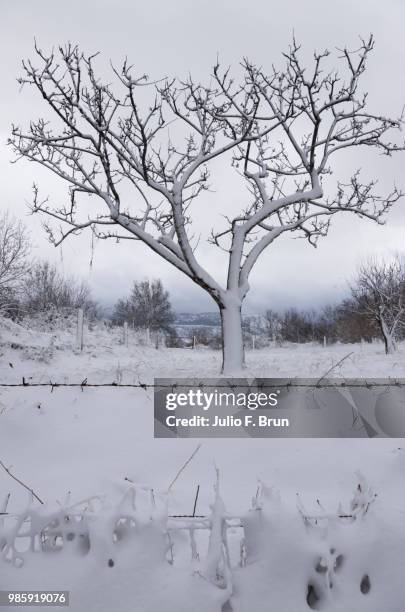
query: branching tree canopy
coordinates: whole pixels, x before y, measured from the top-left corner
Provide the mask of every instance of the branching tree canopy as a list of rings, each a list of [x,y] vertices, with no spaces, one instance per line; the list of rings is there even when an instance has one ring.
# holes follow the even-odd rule
[[[13,288],[27,272],[29,265],[28,259],[31,248],[29,237],[26,229],[22,222],[11,217],[7,211],[0,215],[0,290]]]
[[[72,277],[66,277],[61,274],[55,266],[46,261],[38,261],[33,264],[23,280],[21,287],[21,299],[25,311],[31,313],[45,313],[49,311],[61,311],[64,309],[72,309],[83,308],[87,313],[92,314],[96,313],[97,304],[92,300],[90,290],[88,286],[85,282],[81,282]]]
[[[29,258],[31,247],[29,236],[24,224],[11,216],[7,211],[0,215],[0,311],[4,313],[14,313],[17,309],[17,294],[22,280],[29,269]]]
[[[405,260],[398,255],[390,261],[370,259],[362,264],[358,271],[357,277],[351,286],[352,295],[359,311],[375,324],[384,341],[386,354],[390,354],[396,350],[396,342],[399,334],[404,332],[405,326]]]
[[[41,198],[35,185],[32,211],[46,214],[51,221],[45,225],[50,239],[55,245],[89,227],[97,237],[140,240],[208,292],[220,308],[223,334],[223,371],[230,374],[243,368],[241,307],[249,288],[249,274],[263,251],[285,232],[295,232],[315,245],[318,238],[327,234],[332,216],[345,211],[381,223],[383,216],[402,195],[396,188],[384,196],[376,192],[376,181],[364,182],[357,171],[344,182],[332,179],[335,156],[350,149],[372,149],[387,156],[404,147],[394,139],[402,124],[402,117],[391,119],[369,109],[367,97],[359,84],[374,44],[372,36],[353,51],[343,48],[329,70],[329,52],[315,53],[310,67],[304,67],[299,46],[294,40],[284,58],[284,68],[265,70],[244,58],[240,77],[233,79],[229,70],[216,64],[208,86],[195,81],[192,77],[151,82],[125,62],[120,70],[113,68],[114,84],[97,76],[95,56],[84,56],[76,46],[69,45],[49,54],[36,46],[35,60],[25,61],[20,84],[35,87],[53,113],[54,122],[38,118],[26,129],[14,125],[10,141],[17,155],[40,164],[65,181],[70,192],[65,204],[59,205]],[[244,208],[228,219],[225,229],[212,228],[210,242],[228,253],[228,269],[225,283],[212,275],[200,262],[191,216],[203,191],[208,189],[210,161],[221,156],[232,164],[250,188]],[[100,204],[99,213],[91,215],[84,196],[95,196]],[[150,104],[142,103],[149,92]]]
[[[160,279],[152,280],[134,281],[130,295],[127,299],[122,299],[117,302],[113,316],[113,320],[118,323],[122,323],[126,322],[136,327],[154,330],[168,330],[174,319],[168,292],[164,288]]]

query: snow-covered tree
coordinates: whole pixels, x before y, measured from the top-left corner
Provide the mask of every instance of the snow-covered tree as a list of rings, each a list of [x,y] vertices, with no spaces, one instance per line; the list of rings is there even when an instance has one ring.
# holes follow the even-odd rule
[[[0,309],[4,312],[13,311],[14,307],[17,307],[18,296],[17,296],[19,285],[29,269],[29,255],[31,247],[28,233],[23,223],[11,216],[7,211],[0,215]]]
[[[147,280],[134,282],[131,292],[128,298],[119,300],[116,305],[113,316],[114,321],[121,324],[126,322],[136,327],[154,330],[168,330],[174,319],[168,292],[164,288],[160,279],[151,281]]]
[[[14,125],[11,142],[17,155],[40,164],[68,183],[69,195],[66,205],[57,205],[40,197],[35,185],[33,210],[50,216],[49,237],[55,245],[89,227],[100,238],[139,240],[209,293],[221,311],[224,373],[235,373],[243,367],[242,305],[248,291],[250,274],[263,251],[285,232],[295,232],[313,244],[327,233],[332,216],[343,211],[380,222],[383,214],[401,197],[396,187],[386,197],[375,193],[375,181],[363,180],[356,170],[345,182],[333,178],[336,156],[352,150],[372,149],[390,155],[403,146],[394,140],[403,118],[391,119],[369,109],[367,96],[358,86],[375,41],[362,39],[357,50],[342,49],[336,62],[330,63],[329,52],[315,53],[311,67],[306,68],[295,40],[284,55],[284,69],[270,68],[268,72],[244,58],[238,78],[216,64],[208,84],[200,84],[190,76],[186,80],[170,79],[154,82],[136,74],[128,62],[113,73],[116,84],[97,75],[94,56],[84,56],[75,45],[59,49],[59,53],[46,53],[36,46],[36,61],[26,61],[20,84],[33,86],[46,102],[54,118],[32,121],[27,130]],[[210,161],[220,157],[233,165],[250,190],[245,206],[212,230],[210,243],[227,252],[228,261],[225,281],[211,273],[202,265],[196,231],[192,222],[194,206],[201,200],[206,208]],[[100,205],[99,212],[85,205],[85,196],[94,196]],[[50,222],[62,222],[60,233]]]
[[[89,286],[84,281],[79,281],[73,277],[65,276],[58,271],[57,267],[46,261],[38,261],[33,264],[23,280],[21,287],[21,299],[24,306],[24,310],[29,313],[46,313],[50,311],[60,311],[64,309],[72,309],[83,308],[87,313],[95,314],[96,310],[96,303],[92,300]]]
[[[403,258],[398,255],[389,261],[370,259],[360,266],[357,277],[351,287],[352,294],[359,311],[376,325],[384,341],[386,354],[392,354],[396,349],[396,341],[405,328],[405,263]]]

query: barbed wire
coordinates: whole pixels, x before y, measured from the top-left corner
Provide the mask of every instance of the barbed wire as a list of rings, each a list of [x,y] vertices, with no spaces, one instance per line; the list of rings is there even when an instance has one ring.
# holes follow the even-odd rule
[[[181,389],[187,387],[210,388],[241,389],[247,386],[258,389],[303,388],[372,388],[405,387],[405,379],[383,379],[369,380],[349,379],[345,380],[319,379],[292,379],[287,381],[283,378],[278,382],[263,382],[259,379],[252,378],[240,379],[236,383],[229,380],[219,380],[215,382],[209,382],[193,378],[180,380],[176,382],[152,382],[120,383],[115,381],[102,383],[90,382],[86,379],[80,382],[60,382],[56,381],[42,382],[29,382],[23,377],[22,382],[0,382],[0,388],[40,387],[61,388],[109,388],[125,388],[156,389]]]

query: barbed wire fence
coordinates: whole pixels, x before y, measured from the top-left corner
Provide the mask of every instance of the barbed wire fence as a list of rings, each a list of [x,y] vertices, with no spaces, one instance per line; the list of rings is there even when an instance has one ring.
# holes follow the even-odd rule
[[[139,537],[143,528],[166,540],[165,559],[168,564],[176,565],[179,541],[189,549],[189,561],[194,572],[218,588],[228,590],[230,599],[234,593],[232,586],[236,570],[257,560],[257,537],[273,539],[278,525],[274,522],[278,509],[268,497],[267,487],[260,482],[247,512],[233,514],[226,510],[220,494],[219,471],[216,478],[214,500],[206,514],[196,514],[200,485],[197,486],[192,515],[171,515],[164,511],[166,493],[129,481],[129,487],[116,507],[105,516],[101,496],[93,496],[72,504],[69,495],[57,510],[36,507],[35,500],[21,513],[7,512],[10,499],[9,493],[0,507],[0,559],[18,568],[23,567],[32,555],[60,552],[67,548],[72,552],[78,552],[80,556],[97,555],[97,540],[100,531],[91,528],[95,518],[100,527],[100,522],[112,541],[107,561],[108,567],[115,567],[121,549],[113,544]],[[336,536],[349,525],[362,524],[377,496],[370,484],[358,473],[355,487],[345,511],[340,503],[336,512],[328,512],[317,499],[319,512],[307,512],[299,496],[296,505],[297,512],[305,527],[306,537],[312,539],[306,560],[310,568],[307,588],[302,594],[310,609],[318,609],[318,601],[327,601],[331,606],[335,598],[335,575],[342,561],[353,553],[342,531],[342,540]],[[150,509],[150,519],[147,525],[140,520],[138,501],[140,494],[146,496]],[[360,590],[364,595],[370,591],[370,577],[365,573],[361,579]],[[319,533],[323,540],[333,538],[333,548],[329,545],[329,553],[325,554],[325,546],[319,546]],[[264,554],[279,555],[274,545],[271,551],[265,549]],[[314,543],[320,547],[314,564]],[[364,554],[360,560],[367,566]]]
[[[292,379],[285,382],[285,378],[279,379],[284,382],[277,382],[267,383],[255,378],[245,377],[244,382],[234,382],[218,379],[218,382],[203,382],[191,377],[178,382],[162,383],[139,381],[135,383],[115,382],[89,382],[87,378],[80,382],[61,382],[55,381],[43,382],[27,381],[24,376],[20,382],[0,382],[0,388],[38,387],[62,388],[79,388],[83,390],[87,388],[137,388],[145,390],[152,389],[180,389],[190,385],[200,388],[210,388],[239,389],[246,386],[249,381],[258,389],[289,389],[308,388],[313,389],[320,388],[365,388],[369,389],[378,388],[405,387],[405,379],[381,379],[373,380],[359,379],[355,380],[339,379],[329,379],[320,381],[309,379],[305,381]]]

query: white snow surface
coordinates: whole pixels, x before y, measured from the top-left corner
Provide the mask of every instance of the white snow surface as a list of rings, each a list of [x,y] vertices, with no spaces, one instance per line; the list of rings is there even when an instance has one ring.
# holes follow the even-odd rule
[[[402,439],[204,439],[198,452],[168,491],[173,478],[198,445],[198,440],[153,439],[153,391],[122,387],[25,387],[0,388],[0,460],[46,503],[42,506],[0,467],[0,512],[3,498],[10,493],[6,516],[0,524],[0,590],[71,590],[70,610],[77,612],[230,612],[304,612],[313,609],[341,612],[401,612],[405,595],[404,565],[405,537],[405,453]],[[74,350],[74,328],[70,325],[46,333],[3,320],[0,325],[0,382],[10,384],[25,382],[62,382],[117,383],[152,382],[154,377],[218,376],[221,354],[210,350],[170,349],[142,346],[139,334],[131,333],[128,347],[122,343],[122,330],[98,326],[86,332],[83,353]],[[315,345],[293,345],[247,352],[247,376],[320,376],[349,354],[332,372],[334,376],[405,378],[405,346],[395,355],[385,356],[381,343],[367,345],[336,345],[325,348]],[[13,538],[19,521],[25,517],[22,527],[30,534],[53,521],[65,522],[62,547],[49,551],[27,550],[27,541]],[[178,520],[166,516],[192,514],[197,485],[201,486],[196,514],[208,516],[212,529],[194,531],[199,558],[193,560],[189,529],[177,529]],[[82,533],[67,537],[73,516],[77,510]],[[225,519],[231,522],[227,531],[228,561],[221,530]],[[308,585],[318,597],[307,602]],[[323,517],[304,522],[302,514]],[[12,558],[2,559],[8,546]],[[17,549],[12,551],[8,545],[15,540]],[[352,518],[337,518],[338,513]]]

